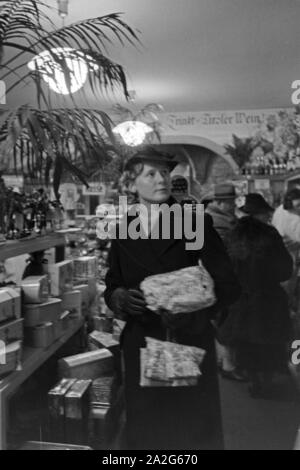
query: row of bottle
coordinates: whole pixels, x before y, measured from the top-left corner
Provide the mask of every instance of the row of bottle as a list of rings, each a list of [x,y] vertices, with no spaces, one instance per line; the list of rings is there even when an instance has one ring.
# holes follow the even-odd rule
[[[280,159],[268,160],[266,161],[263,157],[254,161],[255,162],[247,162],[240,172],[244,175],[258,175],[262,176],[264,175],[268,176],[285,174],[300,169],[300,157],[299,156],[289,159]]]

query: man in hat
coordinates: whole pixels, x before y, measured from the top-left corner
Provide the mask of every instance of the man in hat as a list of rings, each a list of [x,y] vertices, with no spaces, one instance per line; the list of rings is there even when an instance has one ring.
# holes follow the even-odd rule
[[[212,197],[213,201],[207,206],[206,212],[213,218],[214,227],[222,239],[225,244],[229,234],[234,227],[236,222],[235,211],[235,204],[236,194],[234,185],[230,182],[215,185],[214,191]]]

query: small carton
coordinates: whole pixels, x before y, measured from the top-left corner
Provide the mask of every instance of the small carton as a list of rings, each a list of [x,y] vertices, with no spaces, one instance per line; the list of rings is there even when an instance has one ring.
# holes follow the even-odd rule
[[[61,297],[62,303],[62,310],[65,311],[69,311],[72,318],[81,318],[82,314],[82,296],[81,291],[77,290],[75,291],[68,292],[64,293]]]
[[[17,320],[21,318],[21,289],[16,287],[13,288],[7,287],[3,288],[0,288],[0,292],[4,291],[7,292],[10,296],[12,301],[13,307],[14,316]]]
[[[61,377],[70,378],[74,378],[90,380],[94,380],[106,374],[114,373],[114,359],[112,353],[106,349],[101,349],[101,350],[89,352],[61,359],[59,362],[59,371]]]
[[[7,291],[0,291],[0,322],[4,322],[6,321],[14,318],[14,314],[13,305],[11,297]]]
[[[26,327],[33,327],[43,323],[49,322],[53,322],[58,321],[60,313],[62,312],[62,300],[53,298],[44,303],[40,304],[28,304],[24,306],[24,318]]]
[[[50,346],[55,340],[55,335],[54,326],[52,322],[47,323],[43,324],[30,328],[25,328],[25,339],[28,345],[34,348],[46,348]]]
[[[0,341],[2,341],[7,344],[14,342],[23,340],[24,332],[24,320],[22,319],[16,319],[18,320],[9,321],[2,324],[0,324]]]
[[[4,349],[0,347],[0,377],[5,376],[17,370],[21,370],[22,343],[22,342],[18,341],[8,345]]]
[[[23,292],[24,298],[24,304],[39,304],[43,303],[47,301],[49,296],[49,284],[47,274],[42,276],[31,276],[26,278],[22,280],[21,287]]]
[[[68,260],[59,263],[53,264],[48,266],[48,271],[50,282],[51,295],[55,296],[60,296],[69,291],[73,289],[73,261]]]

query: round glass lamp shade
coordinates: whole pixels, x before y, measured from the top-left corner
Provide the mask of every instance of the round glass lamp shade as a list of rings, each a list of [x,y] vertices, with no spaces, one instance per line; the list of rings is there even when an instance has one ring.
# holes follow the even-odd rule
[[[121,123],[114,128],[113,132],[121,136],[125,144],[132,147],[142,145],[145,139],[147,134],[153,132],[152,128],[146,124],[140,121],[127,121]]]
[[[81,89],[86,81],[88,75],[89,69],[96,70],[99,68],[93,61],[91,57],[87,56],[79,51],[71,48],[57,48],[50,51],[45,51],[34,57],[28,64],[30,70],[39,72],[44,80],[54,92],[64,95],[72,94]],[[64,69],[66,66],[68,69],[68,79],[66,79],[66,75]],[[65,65],[63,69],[62,63]]]

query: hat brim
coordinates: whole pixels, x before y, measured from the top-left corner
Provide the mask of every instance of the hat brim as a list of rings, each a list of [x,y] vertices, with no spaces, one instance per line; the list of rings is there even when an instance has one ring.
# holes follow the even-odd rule
[[[124,170],[129,171],[135,164],[144,163],[157,163],[159,164],[164,165],[172,172],[178,164],[179,163],[177,160],[173,159],[167,159],[156,156],[138,156],[130,158],[127,162],[126,162]]]

